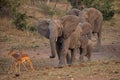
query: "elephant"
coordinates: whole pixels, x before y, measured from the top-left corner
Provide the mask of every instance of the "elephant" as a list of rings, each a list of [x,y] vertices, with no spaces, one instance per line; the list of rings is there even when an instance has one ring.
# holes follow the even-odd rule
[[[74,64],[75,60],[75,56],[77,52],[78,48],[80,51],[80,60],[83,61],[83,57],[86,56],[90,62],[91,58],[91,54],[93,50],[93,48],[92,41],[89,39],[87,34],[91,31],[91,25],[88,23],[86,22],[82,24],[80,23],[78,24],[76,29],[71,35],[69,38],[70,39],[65,39],[61,40],[62,42],[62,48],[60,52],[63,52],[59,54],[61,55],[60,58],[61,60],[59,61],[64,61],[59,63],[60,64],[59,67],[60,67],[64,66],[61,64],[65,64],[65,54],[66,56],[68,54],[68,50],[70,50],[71,54],[70,65]]]
[[[81,36],[84,35],[88,34],[88,31],[89,33],[91,29],[91,25],[87,22],[82,23],[82,24],[78,22],[80,22],[80,18],[78,16],[72,15],[66,15],[59,19],[55,20],[51,19],[51,20],[46,19],[39,22],[37,26],[38,26],[38,32],[42,35],[49,39],[50,40],[51,52],[52,56],[51,54],[50,58],[55,58],[56,54],[58,55],[59,61],[59,67],[63,67],[66,63],[65,59],[67,59],[67,62],[71,64],[74,63],[75,59],[75,55],[77,51],[77,50],[80,46],[81,44],[80,39],[81,41]],[[82,53],[80,54],[85,55],[85,52],[87,48],[82,47]],[[69,49],[71,53],[71,59],[68,54],[68,53]]]
[[[70,50],[71,54],[71,58],[70,62],[71,66],[75,61],[75,54],[76,54],[78,49],[82,50],[81,51],[80,56],[81,54],[81,58],[83,58],[85,55],[88,56],[89,60],[91,56],[92,47],[90,44],[92,43],[85,42],[85,44],[83,43],[85,39],[84,37],[82,41],[81,40],[82,36],[86,35],[87,37],[87,35],[91,30],[91,25],[87,22],[83,22],[85,23],[79,23],[77,26],[76,30],[73,32],[72,33],[68,38],[61,37],[61,42],[62,40],[61,44],[62,42],[62,47],[60,52],[59,55],[60,53],[59,67],[63,67],[65,64],[65,59],[68,53],[68,50]],[[89,50],[90,48],[91,50]]]
[[[65,60],[66,58],[69,59],[69,57],[67,57],[68,49],[72,50],[71,51],[71,54],[75,52],[76,44],[78,44],[78,41],[77,43],[79,36],[80,38],[80,29],[76,29],[80,27],[77,27],[77,26],[79,22],[79,17],[72,15],[65,15],[67,16],[63,16],[62,18],[56,20],[50,19],[52,20],[45,20],[39,21],[37,26],[38,28],[38,32],[42,35],[49,39],[50,40],[51,52],[52,56],[51,54],[50,58],[54,58],[56,55],[57,53],[58,55],[59,61],[59,65],[61,66],[65,64]],[[77,33],[74,33],[75,32]],[[78,35],[75,35],[76,34]],[[74,37],[71,37],[72,36]]]
[[[68,14],[66,15],[75,15],[80,17],[80,21],[81,23],[86,22],[90,23],[92,27],[91,28],[91,33],[89,35],[89,39],[91,39],[92,33],[95,34],[93,33],[97,33],[98,38],[97,43],[97,48],[95,49],[99,49],[99,48],[101,45],[101,35],[102,27],[103,17],[102,13],[98,10],[94,8],[85,8],[82,10],[78,10],[80,9],[74,10],[76,9],[72,9],[66,13]]]
[[[79,57],[80,61],[84,61],[84,57],[85,55],[88,59],[88,61],[91,61],[91,56],[93,49],[92,41],[86,36],[88,35],[85,35],[81,36],[80,40],[81,38],[80,42],[81,40],[81,46],[79,47],[80,53],[79,51],[80,55],[80,59]]]
[[[68,15],[74,15],[79,16],[79,14],[81,10],[74,8],[70,10],[65,14]]]
[[[97,48],[95,49],[99,49],[99,48],[101,45],[101,35],[102,27],[103,17],[102,13],[98,10],[94,8],[87,8],[83,9],[79,14],[79,17],[83,19],[80,20],[86,21],[90,23],[92,27],[91,27],[93,35],[95,33],[97,33],[98,38],[97,43]]]
[[[79,18],[75,16],[71,15],[67,16],[65,16],[58,20],[52,20],[54,19],[48,20],[49,19],[45,20],[39,21],[37,26],[38,28],[38,32],[42,35],[49,39],[50,39],[51,50],[52,56],[50,56],[54,58],[57,52],[56,49],[56,42],[59,37],[63,37],[64,39],[68,38],[71,34],[71,33],[75,31],[76,28],[78,23],[79,23]]]

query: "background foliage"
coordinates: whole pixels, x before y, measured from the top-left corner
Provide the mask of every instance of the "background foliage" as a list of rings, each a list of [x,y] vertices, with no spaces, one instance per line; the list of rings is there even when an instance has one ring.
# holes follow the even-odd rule
[[[109,20],[113,17],[115,12],[113,8],[114,8],[113,4],[113,0],[68,0],[71,4],[73,8],[78,8],[78,9],[82,6],[80,5],[84,5],[84,7],[90,8],[88,7],[93,7],[99,10],[103,13],[104,20]]]
[[[86,7],[94,7],[101,11],[103,13],[104,19],[105,20],[109,20],[113,17],[115,12],[113,8],[114,8],[113,4],[114,0],[50,0],[50,2],[53,2],[53,6],[47,4],[47,0],[4,0],[0,0],[0,17],[6,16],[14,20],[13,21],[13,22],[16,28],[23,31],[27,29],[29,29],[31,31],[36,31],[36,30],[35,26],[30,27],[32,26],[29,27],[31,28],[26,28],[28,27],[27,24],[27,15],[24,13],[19,12],[19,6],[23,5],[24,4],[28,4],[30,2],[32,3],[33,1],[36,3],[32,5],[31,3],[31,8],[34,5],[35,7],[37,3],[37,7],[39,7],[40,11],[41,12],[46,15],[52,16],[55,15],[60,17],[64,15],[67,12],[64,10],[62,10],[58,7],[55,6],[59,4],[56,3],[60,3],[62,2],[67,3],[67,1],[71,3],[69,4],[71,4],[73,8],[78,8],[79,10],[81,6],[84,5]],[[119,12],[120,14],[120,10],[118,9],[116,9],[118,14]],[[42,2],[44,3],[39,3]]]

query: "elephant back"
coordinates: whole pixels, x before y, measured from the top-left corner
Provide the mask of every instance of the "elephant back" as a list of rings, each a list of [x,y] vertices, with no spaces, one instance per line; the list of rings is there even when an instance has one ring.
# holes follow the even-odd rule
[[[79,9],[74,8],[70,10],[67,12],[67,15],[74,15],[78,16],[80,11]]]

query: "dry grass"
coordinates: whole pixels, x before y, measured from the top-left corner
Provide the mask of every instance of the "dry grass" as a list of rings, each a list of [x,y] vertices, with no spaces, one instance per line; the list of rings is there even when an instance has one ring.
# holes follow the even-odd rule
[[[91,62],[88,62],[80,63],[77,61],[75,65],[71,67],[67,67],[59,69],[58,68],[54,68],[55,65],[56,67],[58,62],[57,58],[52,60],[50,58],[49,60],[50,50],[49,41],[43,37],[41,36],[36,32],[30,32],[26,30],[27,31],[20,31],[15,28],[12,23],[12,20],[5,18],[0,19],[0,80],[120,80],[120,60],[115,58],[111,60],[112,59],[103,59],[103,57],[107,54],[108,58],[111,53],[112,55],[117,53],[119,54],[120,52],[120,15],[115,15],[113,19],[109,21],[107,21],[103,23],[102,38],[102,50],[103,51],[99,52],[101,56],[103,53],[102,60],[95,60]],[[7,71],[8,68],[11,63],[11,59],[7,54],[9,50],[12,47],[18,48],[22,47],[25,53],[29,54],[35,67],[36,71],[32,72],[25,72],[22,68],[22,74],[18,77],[15,76],[15,74],[8,74]],[[26,12],[28,16],[34,16],[39,19],[45,18],[47,16],[41,13],[40,13],[39,9],[34,5],[30,6],[30,2],[29,4],[21,6],[22,9],[19,11],[23,12],[27,11]],[[33,25],[37,23],[37,21],[33,19],[28,19],[28,21],[29,25]],[[62,7],[67,8],[66,4],[63,5],[62,3],[57,6],[58,8]],[[93,54],[93,55],[97,54],[98,53]],[[119,59],[119,55],[117,56]],[[93,56],[93,57],[94,58],[96,56]],[[107,48],[106,46],[107,44]]]
[[[0,76],[0,80],[12,79],[12,80],[16,79],[14,80],[30,80],[28,79],[35,80],[39,79],[42,80],[81,80],[79,79],[86,80],[119,80],[120,78],[120,61],[118,60],[108,60],[110,61],[105,60],[103,61],[97,61],[89,62],[78,64],[78,63],[75,65],[71,67],[58,68],[50,67],[41,67],[39,66],[38,65],[38,63],[34,65],[39,67],[39,68],[36,67],[36,71],[32,72],[32,75],[31,72],[25,72],[23,71],[21,75],[19,77],[15,77],[15,75],[13,74],[9,74],[3,75],[6,73],[0,73],[1,74]],[[45,66],[44,65],[44,64],[49,62],[49,60],[40,60],[39,64]]]
[[[17,48],[21,47],[26,48],[37,48],[45,45],[44,44],[44,43],[48,43],[48,40],[41,36],[36,32],[31,32],[27,30],[25,31],[20,31],[16,29],[12,23],[12,21],[7,18],[2,18],[0,21],[0,50],[2,51],[10,49],[11,47],[15,47]]]

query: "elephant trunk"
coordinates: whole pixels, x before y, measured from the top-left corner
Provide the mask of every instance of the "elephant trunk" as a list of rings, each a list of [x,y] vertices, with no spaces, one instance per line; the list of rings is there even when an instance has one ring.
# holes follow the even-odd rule
[[[58,37],[62,35],[62,31],[61,22],[58,20],[53,20],[55,21],[51,21],[49,26],[50,34],[49,36],[51,49],[51,54],[50,58],[55,58],[55,57],[57,53],[57,45],[58,47],[57,42]]]
[[[56,47],[56,39],[54,39],[50,37],[50,42],[51,50],[51,54],[50,58],[55,58],[56,54],[57,54]]]

